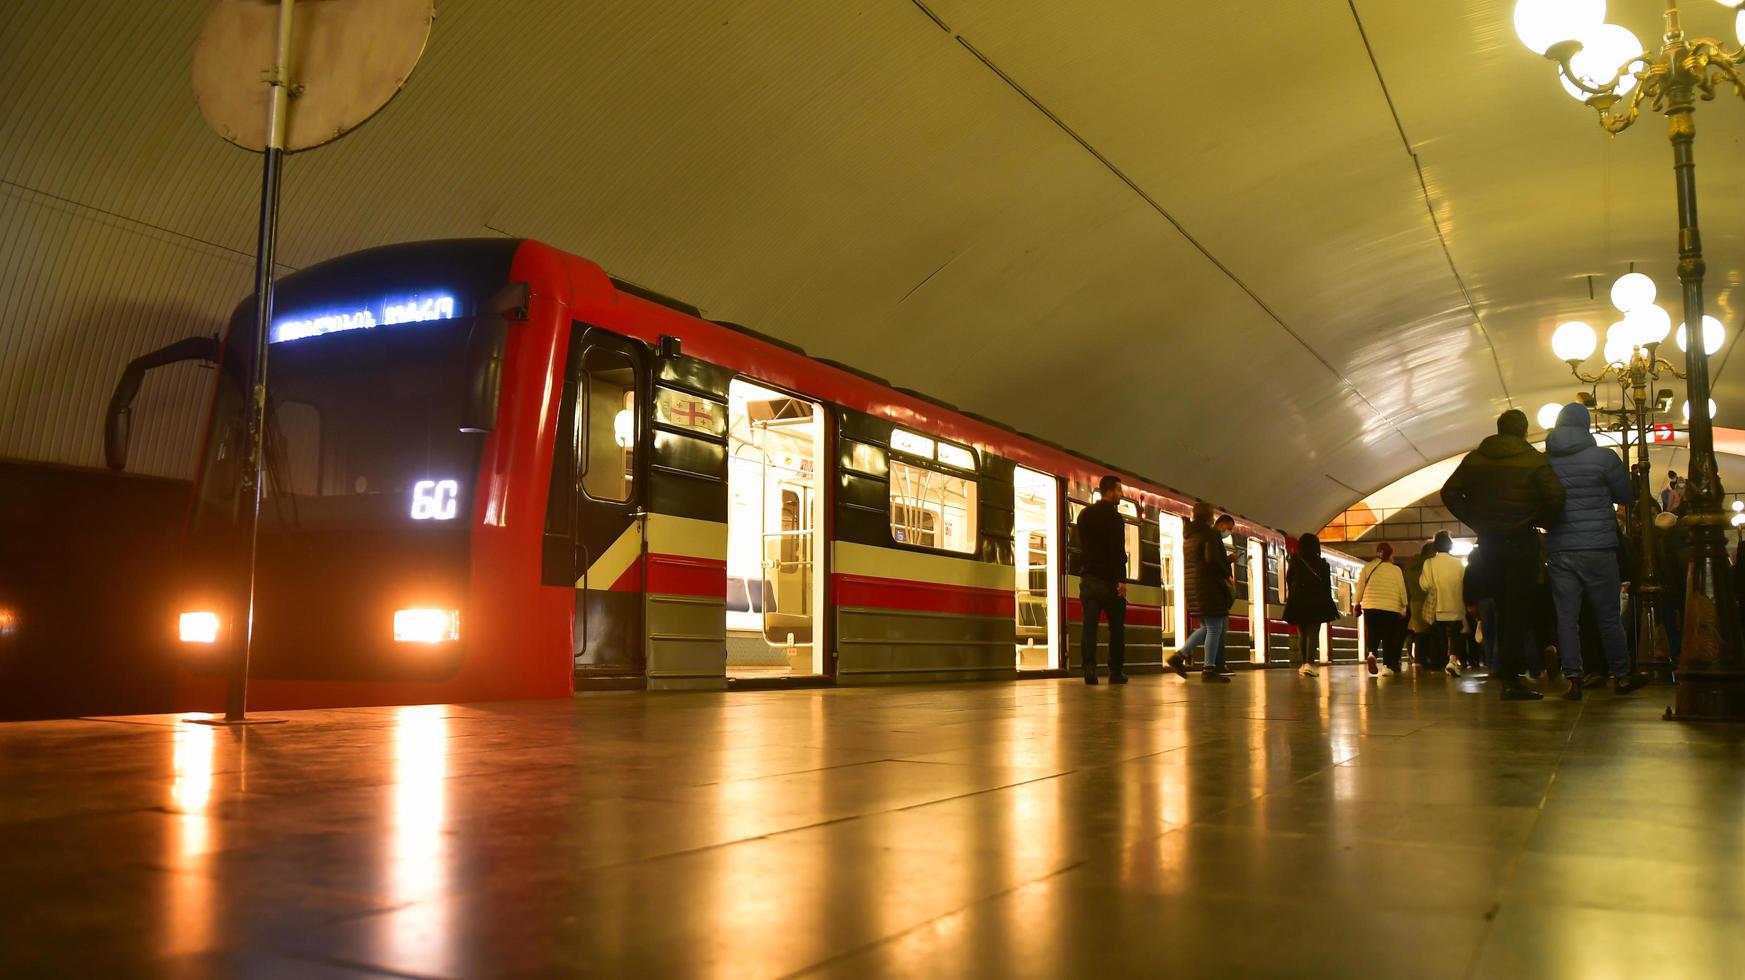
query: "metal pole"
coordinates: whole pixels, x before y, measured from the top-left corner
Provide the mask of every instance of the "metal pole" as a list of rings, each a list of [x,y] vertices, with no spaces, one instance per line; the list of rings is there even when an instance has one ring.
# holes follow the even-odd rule
[[[1682,285],[1687,336],[1687,389],[1691,407],[1690,442],[1691,455],[1685,523],[1690,527],[1691,557],[1687,577],[1685,621],[1675,707],[1669,716],[1692,721],[1745,721],[1745,647],[1741,646],[1739,615],[1726,554],[1726,521],[1721,502],[1724,496],[1714,452],[1712,422],[1708,409],[1709,393],[1708,356],[1702,334],[1704,265],[1699,230],[1693,149],[1695,93],[1689,71],[1682,66],[1686,52],[1681,38],[1672,38],[1677,22],[1669,15],[1669,63],[1675,73],[1668,100],[1669,136],[1673,147],[1679,222],[1679,278]]]
[[[247,430],[249,445],[241,483],[248,542],[248,588],[243,640],[228,683],[225,721],[245,721],[248,677],[252,648],[255,607],[260,508],[262,492],[269,336],[272,312],[276,245],[276,229],[280,196],[280,177],[287,118],[289,64],[295,0],[280,0],[275,62],[268,82],[270,87],[267,139],[264,151],[255,283],[256,303],[253,343],[254,358]]]
[[[1669,679],[1671,666],[1661,634],[1658,604],[1662,590],[1658,580],[1658,530],[1653,524],[1651,462],[1649,454],[1648,425],[1651,392],[1649,386],[1658,347],[1655,343],[1646,349],[1646,358],[1638,357],[1631,373],[1630,399],[1633,406],[1637,441],[1636,484],[1637,501],[1632,509],[1636,515],[1638,556],[1638,577],[1634,587],[1636,636],[1634,669]]]

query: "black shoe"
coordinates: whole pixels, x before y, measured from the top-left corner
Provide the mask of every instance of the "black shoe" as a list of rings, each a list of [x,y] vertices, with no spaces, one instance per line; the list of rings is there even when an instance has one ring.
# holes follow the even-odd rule
[[[1628,695],[1648,685],[1651,679],[1648,675],[1641,673],[1634,673],[1614,680],[1613,689],[1615,695]]]
[[[1226,677],[1232,676],[1234,673],[1233,669],[1226,664],[1218,666],[1218,673]]]
[[[1202,681],[1210,683],[1222,683],[1226,684],[1231,683],[1229,676],[1216,669],[1208,668],[1202,672]]]
[[[1568,688],[1562,696],[1565,701],[1581,701],[1583,698],[1583,689],[1581,677],[1577,676],[1568,678]]]
[[[1535,701],[1542,700],[1544,695],[1540,692],[1518,682],[1511,685],[1505,685],[1501,694],[1501,699],[1507,701]]]
[[[1100,683],[1098,679],[1095,675],[1086,675],[1084,679],[1086,684],[1094,686]]]
[[[1170,655],[1167,661],[1167,666],[1183,679],[1188,678],[1188,665],[1186,660],[1180,653]]]
[[[1583,675],[1582,684],[1584,688],[1591,689],[1596,689],[1604,686],[1607,679],[1604,674],[1596,673],[1591,673]]]
[[[1109,683],[1118,685],[1127,684],[1129,680],[1127,676],[1123,674],[1121,675],[1111,675],[1109,679]]]

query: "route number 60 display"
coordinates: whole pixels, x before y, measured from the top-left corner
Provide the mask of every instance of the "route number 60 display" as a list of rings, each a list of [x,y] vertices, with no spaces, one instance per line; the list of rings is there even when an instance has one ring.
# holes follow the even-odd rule
[[[409,517],[415,520],[450,520],[456,516],[458,504],[458,480],[423,480],[414,483]]]

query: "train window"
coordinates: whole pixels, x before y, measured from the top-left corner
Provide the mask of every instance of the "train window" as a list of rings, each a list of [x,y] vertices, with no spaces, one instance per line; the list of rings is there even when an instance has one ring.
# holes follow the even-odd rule
[[[894,429],[891,436],[891,448],[896,451],[905,453],[931,460],[935,453],[935,445],[933,439],[902,429]]]
[[[969,449],[943,442],[937,445],[937,460],[943,464],[964,470],[974,470],[976,465],[974,455]]]
[[[575,431],[586,434],[578,439],[578,457],[584,461],[581,484],[588,496],[596,500],[616,502],[629,500],[633,489],[637,422],[635,367],[627,354],[593,346],[584,353],[582,369],[585,398],[578,399]]]
[[[977,485],[974,480],[892,459],[889,464],[892,539],[898,543],[953,552],[974,553]]]

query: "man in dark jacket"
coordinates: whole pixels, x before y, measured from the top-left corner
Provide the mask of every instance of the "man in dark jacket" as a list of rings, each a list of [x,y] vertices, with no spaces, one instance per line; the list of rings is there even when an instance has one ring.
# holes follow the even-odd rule
[[[1583,598],[1592,611],[1617,694],[1627,694],[1642,687],[1647,679],[1631,673],[1625,633],[1619,617],[1620,582],[1616,506],[1632,504],[1635,496],[1624,463],[1613,450],[1599,446],[1590,430],[1591,418],[1588,409],[1577,402],[1564,406],[1547,438],[1546,455],[1565,492],[1564,509],[1548,535],[1550,582],[1556,610],[1558,643],[1562,670],[1569,684],[1565,700],[1582,699],[1582,663],[1579,624]]]
[[[1125,684],[1124,629],[1127,560],[1125,521],[1117,507],[1125,491],[1117,476],[1109,475],[1100,479],[1098,499],[1081,511],[1077,521],[1078,540],[1082,562],[1080,592],[1083,620],[1081,647],[1085,683],[1092,685],[1098,684],[1097,635],[1099,618],[1107,617],[1109,638],[1109,678],[1111,684]]]
[[[1535,526],[1549,526],[1562,512],[1566,492],[1544,456],[1525,440],[1528,425],[1525,413],[1511,409],[1497,418],[1497,434],[1487,438],[1462,461],[1441,490],[1442,500],[1454,516],[1477,532],[1478,547],[1486,553],[1484,566],[1491,583],[1486,591],[1496,599],[1502,694],[1504,700],[1540,700],[1543,695],[1520,682],[1524,667],[1521,654],[1524,637],[1531,628],[1531,599],[1539,577],[1539,543]]]

